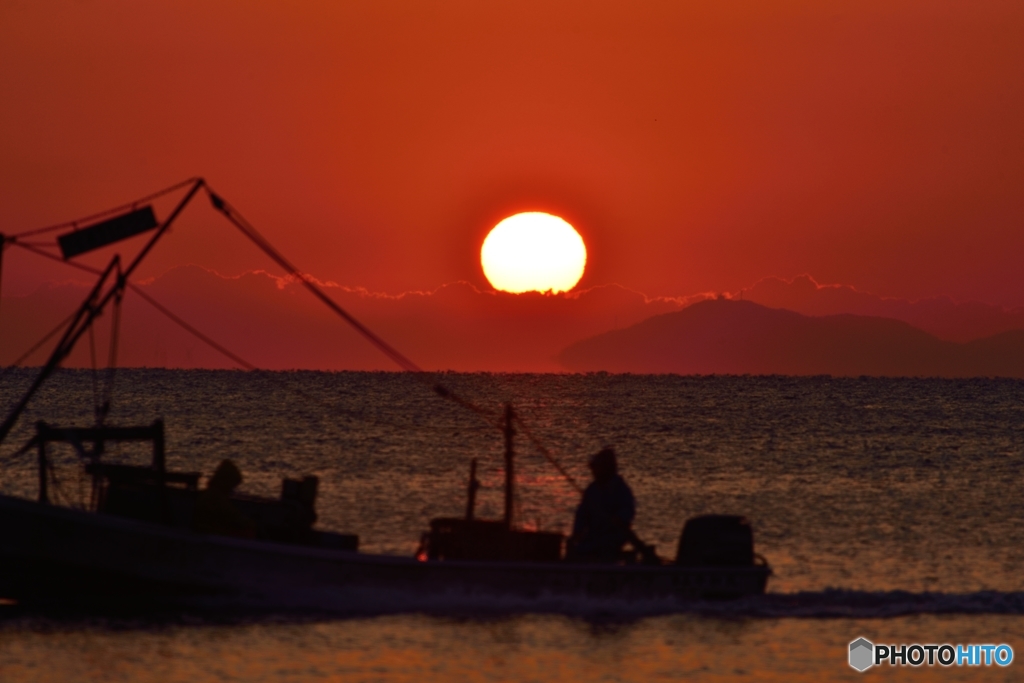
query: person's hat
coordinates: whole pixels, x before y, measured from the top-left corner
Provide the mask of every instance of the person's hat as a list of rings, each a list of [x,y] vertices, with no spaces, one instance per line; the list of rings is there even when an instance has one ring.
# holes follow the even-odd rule
[[[208,483],[208,487],[232,490],[241,483],[243,479],[240,471],[236,465],[229,459],[224,459],[219,465]]]
[[[591,457],[589,463],[589,467],[593,470],[610,470],[614,473],[617,469],[617,461],[615,451],[610,447],[606,447]]]

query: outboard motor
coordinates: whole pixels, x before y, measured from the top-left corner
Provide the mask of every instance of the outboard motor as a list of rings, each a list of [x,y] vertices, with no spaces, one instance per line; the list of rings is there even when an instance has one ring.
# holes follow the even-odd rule
[[[676,559],[677,564],[687,566],[722,567],[748,567],[754,565],[753,535],[749,520],[740,516],[718,515],[704,515],[687,520],[682,531]]]

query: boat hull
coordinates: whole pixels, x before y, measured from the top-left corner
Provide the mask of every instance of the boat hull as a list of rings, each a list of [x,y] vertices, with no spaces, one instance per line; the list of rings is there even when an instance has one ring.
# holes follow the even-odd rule
[[[655,601],[663,604],[763,594],[770,571],[769,567],[701,567],[512,562],[432,561],[197,534],[186,530],[0,496],[0,596],[26,604],[155,599],[174,603],[211,599],[261,607],[373,611],[433,609],[472,603],[473,599],[504,598],[537,603],[565,598]]]

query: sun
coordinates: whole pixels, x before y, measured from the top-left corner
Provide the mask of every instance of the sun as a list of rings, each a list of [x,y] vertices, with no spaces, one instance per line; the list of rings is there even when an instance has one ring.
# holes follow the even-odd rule
[[[486,278],[495,289],[515,293],[533,291],[558,293],[571,290],[579,281],[584,273],[587,257],[586,247],[579,233],[562,218],[544,212],[525,212],[508,217],[497,224],[486,237],[481,248],[481,262]]]

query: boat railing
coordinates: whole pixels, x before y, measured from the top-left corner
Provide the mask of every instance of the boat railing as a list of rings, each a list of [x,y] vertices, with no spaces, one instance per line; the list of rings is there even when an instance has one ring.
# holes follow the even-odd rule
[[[56,427],[42,421],[37,422],[34,441],[37,447],[38,479],[38,502],[49,503],[49,488],[48,483],[52,476],[53,465],[48,456],[47,446],[52,443],[66,443],[72,446],[81,459],[88,461],[87,470],[94,478],[93,506],[97,505],[98,481],[102,477],[123,479],[143,474],[152,478],[162,487],[169,481],[165,460],[164,422],[156,419],[151,425],[123,427],[104,426],[88,427]],[[108,442],[133,442],[152,442],[152,464],[148,467],[100,463]],[[199,477],[199,473],[174,473],[169,479],[195,487]]]

